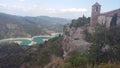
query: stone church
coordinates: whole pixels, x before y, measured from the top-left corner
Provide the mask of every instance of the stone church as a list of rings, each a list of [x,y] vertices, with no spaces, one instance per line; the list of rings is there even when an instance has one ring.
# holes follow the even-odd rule
[[[117,14],[117,25],[120,25],[120,8],[115,10],[109,11],[104,13],[100,13],[101,9],[101,5],[99,3],[95,3],[92,7],[92,11],[91,16],[90,26],[95,26],[96,24],[97,23],[102,24],[106,24],[106,27],[110,27],[110,23],[113,16],[113,15]]]

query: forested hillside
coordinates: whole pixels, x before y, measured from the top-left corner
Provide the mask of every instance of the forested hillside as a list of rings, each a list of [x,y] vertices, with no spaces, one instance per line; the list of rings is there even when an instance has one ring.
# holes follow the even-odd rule
[[[12,15],[1,13],[0,14],[0,39],[7,38],[22,37],[31,37],[37,35],[48,35],[52,33],[53,32],[62,32],[63,26],[64,24],[69,22],[70,21],[62,18],[49,17],[45,16],[31,17],[25,17]]]

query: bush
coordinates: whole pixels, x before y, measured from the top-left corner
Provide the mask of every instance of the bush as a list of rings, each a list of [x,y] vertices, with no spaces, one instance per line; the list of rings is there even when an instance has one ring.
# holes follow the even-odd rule
[[[69,27],[71,27],[69,28],[73,27],[77,28],[85,25],[90,23],[90,18],[88,17],[87,19],[83,14],[83,17],[81,17],[76,20],[72,20],[72,22]]]
[[[120,63],[101,63],[99,66],[98,64],[98,68],[120,68]]]
[[[68,62],[69,63],[65,63],[59,68],[72,68],[71,64]]]

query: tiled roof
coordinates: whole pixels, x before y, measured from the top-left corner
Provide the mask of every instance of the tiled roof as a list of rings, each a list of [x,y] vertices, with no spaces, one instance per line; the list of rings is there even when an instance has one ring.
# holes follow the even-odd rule
[[[113,10],[108,12],[102,13],[99,15],[111,16],[112,16],[117,13],[117,14],[120,18],[120,7],[119,9]]]

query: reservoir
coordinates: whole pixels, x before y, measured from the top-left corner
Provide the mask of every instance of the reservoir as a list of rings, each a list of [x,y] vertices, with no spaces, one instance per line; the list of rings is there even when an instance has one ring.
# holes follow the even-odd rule
[[[48,40],[52,38],[57,37],[62,34],[58,34],[57,32],[57,34],[50,36],[35,36],[32,38],[11,38],[13,39],[9,38],[11,39],[6,39],[0,40],[0,43],[8,43],[6,42],[13,43],[17,43],[24,46],[29,46],[30,45],[43,43]]]

